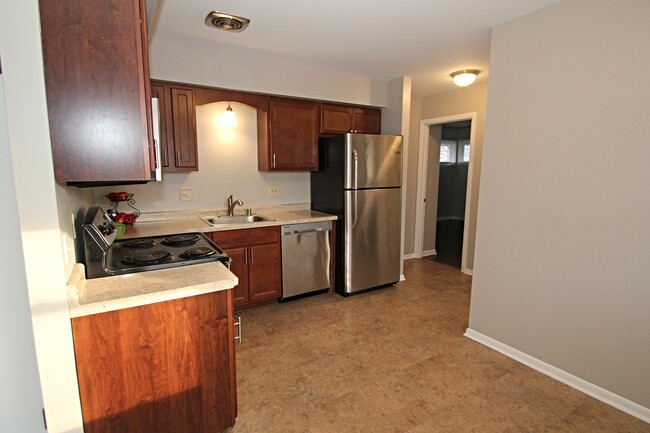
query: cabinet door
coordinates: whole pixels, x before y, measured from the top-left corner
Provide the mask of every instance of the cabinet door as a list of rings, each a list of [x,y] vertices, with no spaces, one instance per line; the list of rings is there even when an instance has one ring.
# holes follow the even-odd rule
[[[318,165],[318,103],[307,101],[273,98],[270,102],[269,127],[270,171],[301,171],[316,170]]]
[[[41,31],[48,112],[55,175],[56,181],[79,182],[135,181],[152,179],[153,151],[148,56],[144,0],[125,0],[111,2],[109,8],[103,0],[40,0]]]
[[[174,155],[173,154],[174,167],[185,171],[198,170],[197,144],[196,121],[194,95],[192,89],[187,89],[171,87],[171,102]]]
[[[267,244],[257,246],[249,247],[249,298],[250,302],[254,302],[279,298],[281,295],[281,273],[280,250],[279,244]]]
[[[381,110],[373,108],[354,108],[352,111],[353,128],[354,132],[370,134],[380,134],[381,128]]]
[[[151,94],[152,98],[158,98],[159,102],[159,112],[160,116],[159,120],[160,128],[160,142],[162,166],[164,168],[169,167],[169,155],[173,155],[173,132],[171,126],[172,125],[170,102],[167,87],[161,84],[154,84],[152,81],[151,90]]]
[[[353,131],[353,124],[352,109],[349,107],[340,105],[322,104],[321,106],[320,129],[320,133],[325,134],[342,134]]]
[[[220,431],[234,425],[236,413],[234,338],[231,291],[227,290],[206,294],[72,319],[75,354],[85,433],[134,432],[185,433],[189,432]]]
[[[248,302],[249,298],[248,291],[249,293],[248,262],[247,248],[243,247],[239,247],[237,248],[232,248],[223,250],[230,256],[232,261],[230,267],[231,272],[237,276],[239,280],[239,284],[232,289],[233,293],[233,300],[235,307]]]

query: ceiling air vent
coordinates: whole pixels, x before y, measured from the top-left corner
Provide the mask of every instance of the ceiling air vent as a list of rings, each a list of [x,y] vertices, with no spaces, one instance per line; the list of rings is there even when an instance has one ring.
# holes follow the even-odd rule
[[[226,31],[233,32],[241,32],[249,25],[250,21],[249,19],[215,11],[211,11],[206,17],[205,22],[207,26]]]

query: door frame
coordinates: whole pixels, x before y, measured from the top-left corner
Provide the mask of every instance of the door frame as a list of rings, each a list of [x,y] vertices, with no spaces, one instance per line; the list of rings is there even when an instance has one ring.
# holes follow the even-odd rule
[[[465,220],[463,234],[463,241],[461,267],[461,272],[471,275],[473,270],[467,268],[468,234],[471,221],[472,201],[472,183],[475,159],[476,127],[477,112],[465,113],[441,117],[420,120],[418,159],[418,164],[415,213],[414,254],[416,258],[422,258],[423,254],[425,211],[426,211],[425,200],[427,179],[428,159],[430,143],[429,132],[430,126],[465,120],[471,120],[470,137],[470,158],[468,170],[465,211],[464,216]]]

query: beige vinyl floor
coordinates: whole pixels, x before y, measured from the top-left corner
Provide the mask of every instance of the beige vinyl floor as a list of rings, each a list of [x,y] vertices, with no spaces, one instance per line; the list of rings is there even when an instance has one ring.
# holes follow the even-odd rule
[[[410,260],[405,262],[406,280],[394,286],[346,298],[324,294],[282,304],[269,305],[240,313],[243,324],[243,343],[237,346],[238,420],[231,433],[336,433],[523,432],[583,432],[587,433],[650,432],[650,425],[598,401],[464,337],[468,321],[471,279],[457,269],[429,260]]]

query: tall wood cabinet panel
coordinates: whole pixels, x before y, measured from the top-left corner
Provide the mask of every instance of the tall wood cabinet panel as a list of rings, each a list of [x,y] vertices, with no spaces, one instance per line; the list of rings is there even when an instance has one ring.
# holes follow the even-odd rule
[[[151,180],[155,165],[153,148],[146,24],[144,0],[114,0],[108,3],[102,0],[40,0],[41,29],[48,110],[55,176],[57,181],[78,182],[141,181]]]
[[[275,301],[281,296],[281,261],[280,228],[276,227],[211,232],[211,239],[232,258],[231,270],[239,279],[239,285],[233,288],[235,309],[239,310]]]
[[[318,169],[318,143],[319,117],[318,104],[313,101],[278,98],[271,97],[269,105],[268,124],[265,118],[262,126],[258,123],[258,131],[268,130],[268,142],[259,141],[258,145],[258,167],[260,171],[306,171]]]
[[[192,87],[160,82],[152,81],[151,90],[153,96],[159,98],[160,112],[161,148],[161,155],[163,171],[168,172],[185,172],[198,170],[198,160],[195,91]]]
[[[320,133],[328,135],[341,134],[349,132],[372,134],[379,134],[381,131],[381,110],[377,108],[356,107],[336,104],[321,104],[320,111]]]
[[[189,432],[217,432],[235,425],[236,403],[233,312],[231,289],[191,297],[76,318],[72,318],[72,325],[84,428],[85,433],[132,432],[184,433]]]

